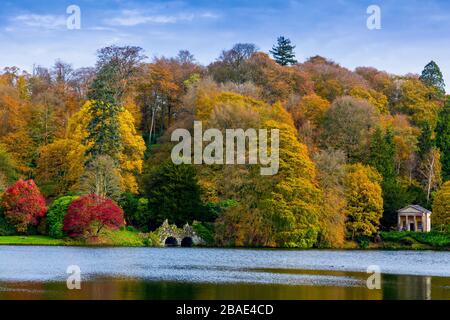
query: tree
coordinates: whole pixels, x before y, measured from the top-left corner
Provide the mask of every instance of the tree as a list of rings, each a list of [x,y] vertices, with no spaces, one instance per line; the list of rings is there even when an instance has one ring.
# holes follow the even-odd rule
[[[52,237],[58,239],[64,236],[63,230],[63,226],[64,218],[70,205],[74,200],[78,199],[78,196],[63,196],[54,200],[49,209],[46,218],[46,222],[48,230],[48,234]]]
[[[125,46],[121,47],[113,45],[98,50],[97,55],[97,76],[91,86],[89,97],[92,100],[99,100],[105,103],[117,104],[121,104],[124,96],[128,88],[129,82],[138,72],[140,64],[146,57],[142,53],[143,49],[136,46]],[[115,100],[110,100],[112,98]]]
[[[142,49],[138,47],[132,47],[128,46],[124,47],[110,46],[102,49],[98,51],[97,74],[91,85],[89,93],[89,98],[92,102],[89,110],[91,116],[87,128],[88,134],[85,139],[88,145],[87,156],[91,158],[101,155],[106,155],[117,161],[121,146],[119,116],[122,110],[121,104],[130,78],[135,75],[139,62],[145,58],[141,53]]]
[[[187,223],[191,224],[195,220],[204,221],[205,208],[201,200],[201,190],[199,185],[194,167],[187,165],[175,165],[169,161],[160,166],[153,172],[143,177],[143,184],[151,215],[151,220],[147,223],[152,229],[161,225],[164,220],[168,219],[170,223],[173,223],[180,227]]]
[[[191,51],[185,50],[180,50],[178,53],[176,58],[179,63],[184,64],[188,64],[195,63],[195,59],[194,55],[189,52]]]
[[[124,225],[123,211],[115,202],[110,199],[93,194],[89,194],[79,198],[73,201],[70,205],[64,219],[63,231],[67,233],[70,237],[87,236],[98,236],[102,230],[106,227],[113,229],[117,229]]]
[[[439,113],[438,122],[436,129],[436,146],[440,149],[441,153],[442,174],[444,181],[450,180],[450,98],[449,98],[443,108]]]
[[[328,101],[313,93],[305,96],[301,97],[298,102],[292,105],[287,105],[287,110],[291,113],[295,124],[297,128],[299,128],[306,123],[309,122],[312,127],[315,128],[320,124],[326,111],[330,108],[330,104]]]
[[[234,45],[232,49],[228,50],[224,50],[216,62],[213,63],[208,67],[209,71],[213,76],[215,81],[223,83],[230,82],[241,84],[251,80],[251,68],[248,62],[252,55],[256,53],[258,49],[257,49],[256,45],[249,43],[239,43]]]
[[[17,178],[17,169],[16,165],[14,161],[8,152],[6,152],[6,151],[2,145],[0,145],[0,193]]]
[[[433,138],[433,131],[429,123],[424,123],[422,127],[421,128],[421,132],[418,138],[418,150],[420,159],[422,159],[429,153],[433,146],[435,146],[435,142]]]
[[[118,118],[120,112],[124,109],[118,105],[106,103],[102,101],[93,101],[89,109],[90,119],[87,128],[88,135],[83,143],[89,146],[86,152],[87,157],[92,158],[102,155],[110,156],[112,159],[117,160],[121,147],[120,126]]]
[[[378,172],[370,167],[359,164],[356,164],[347,166],[347,172],[344,183],[345,187],[345,193],[347,201],[347,220],[346,224],[347,230],[351,239],[357,238],[358,236],[369,237],[373,236],[378,230],[379,224],[383,211],[383,205],[382,190],[380,184],[382,179]]]
[[[352,88],[349,92],[349,96],[352,96],[356,98],[364,99],[371,103],[374,107],[375,106],[380,113],[385,114],[389,112],[388,109],[388,100],[386,96],[382,93],[379,92],[372,89],[367,89],[361,86],[357,86]]]
[[[445,95],[445,84],[442,73],[438,65],[433,61],[432,61],[426,65],[420,77],[420,80],[427,85],[431,87],[435,88],[440,95]]]
[[[79,190],[79,181],[84,169],[85,155],[86,148],[78,141],[71,139],[59,139],[41,148],[35,172],[37,182],[46,196],[56,196],[70,192]]]
[[[383,180],[381,184],[382,189],[383,203],[383,214],[381,222],[382,227],[386,230],[389,230],[397,226],[397,210],[406,206],[412,203],[418,204],[418,200],[414,193],[409,190],[405,185],[395,179],[390,179],[386,180]]]
[[[343,181],[345,174],[345,170],[346,158],[344,153],[340,150],[326,149],[328,150],[321,150],[312,157],[318,169],[318,180],[323,191],[323,195],[321,198],[321,213],[319,217],[320,227],[318,242],[318,247],[328,247],[339,248],[343,246],[345,241],[345,233],[346,210],[347,204],[344,192]]]
[[[377,128],[371,139],[370,154],[368,163],[379,172],[382,176],[384,181],[390,180],[395,178],[395,147],[393,139],[393,133],[391,129],[388,129],[386,133],[382,132],[381,128]]]
[[[369,143],[371,133],[377,122],[377,111],[371,104],[363,100],[356,99],[352,97],[343,97],[335,100],[332,105],[325,113],[322,127],[324,131],[322,143],[327,147],[344,151],[350,162],[361,160],[366,156],[367,152],[366,148]]]
[[[102,197],[106,197],[114,199],[119,199],[121,192],[121,180],[120,173],[113,159],[109,156],[101,155],[92,160],[87,167],[81,179],[81,184],[80,189],[85,192],[91,194],[95,194]]]
[[[298,141],[297,134],[291,118],[280,104],[273,105],[275,113],[274,119],[264,123],[264,127],[270,129],[278,129],[280,137],[279,160],[279,171],[270,188],[271,192],[263,198],[259,206],[269,218],[269,225],[277,246],[285,247],[309,248],[316,245],[320,229],[319,219],[320,211],[320,200],[322,193],[315,183],[316,169],[314,164],[309,157],[307,147]]]
[[[249,72],[248,73],[247,80],[261,87],[262,91],[262,98],[269,103],[274,103],[278,101],[287,101],[291,95],[295,95],[302,96],[313,93],[314,84],[307,73],[297,67],[287,67],[279,65],[276,61],[272,60],[267,54],[260,52],[257,53],[253,54],[247,63]]]
[[[156,142],[156,137],[161,136],[166,129],[170,126],[176,110],[176,107],[179,96],[182,92],[181,87],[176,80],[165,60],[159,60],[151,64],[145,65],[142,71],[143,75],[137,85],[137,101],[141,108],[142,116],[142,130],[147,138],[147,144],[150,145]]]
[[[120,173],[120,178],[121,190],[137,193],[138,189],[136,175],[140,173],[142,169],[145,144],[141,136],[137,131],[134,125],[134,119],[130,112],[123,108],[118,115],[118,122],[120,135],[113,139],[120,139],[120,143],[121,147],[118,153],[114,159],[115,165]],[[69,138],[74,140],[87,148],[93,143],[87,140],[87,123],[89,123],[93,114],[89,111],[93,103],[87,102],[78,112],[71,117],[68,128],[68,134]],[[86,159],[89,162],[95,160],[96,157],[90,156]]]
[[[383,212],[382,225],[387,229],[394,226],[397,222],[397,210],[405,206],[410,202],[412,197],[408,193],[406,187],[398,182],[395,167],[395,163],[396,147],[394,141],[394,134],[393,129],[389,127],[384,134],[381,128],[378,128],[373,135],[370,147],[370,154],[368,163],[380,173],[382,177],[381,185],[383,194]]]
[[[392,82],[386,93],[390,102],[390,110],[392,114],[399,113],[409,116],[415,126],[423,127],[427,122],[432,130],[436,127],[438,110],[440,109],[441,103],[439,100],[433,98],[435,94],[435,89],[427,86],[417,78],[413,77],[399,78]]]
[[[277,38],[277,45],[274,45],[270,51],[270,52],[273,56],[276,62],[281,65],[284,66],[291,64],[295,64],[298,62],[295,58],[295,54],[294,52],[295,46],[291,45],[291,43],[290,39],[283,37],[285,36],[281,36]]]
[[[45,201],[33,180],[19,180],[13,185],[7,188],[3,194],[1,200],[1,206],[4,210],[4,214],[8,223],[9,223],[16,228],[17,232],[22,233],[26,233],[29,226],[37,226],[39,223],[41,218],[45,216],[47,209]]]
[[[370,95],[368,82],[361,76],[345,68],[334,62],[320,56],[315,56],[308,59],[305,63],[296,65],[295,68],[305,73],[307,77],[313,81],[314,92],[331,103],[337,98],[348,94],[350,95],[355,92],[354,88],[359,88],[355,95],[360,98],[368,99]],[[382,99],[377,98],[376,101],[382,101]],[[359,92],[363,90],[366,92]]]
[[[399,114],[393,116],[389,115],[383,116],[381,120],[381,126],[384,131],[391,130],[393,135],[393,140],[395,147],[395,153],[394,158],[396,175],[407,178],[410,182],[413,178],[413,174],[417,163],[418,137],[420,133],[420,129],[412,126],[407,116]]]
[[[127,192],[122,194],[120,198],[118,203],[123,210],[124,210],[124,214],[127,225],[131,225],[135,227],[139,228],[144,231],[148,231],[149,223],[151,218],[148,205],[148,198],[140,197],[131,193]]]
[[[437,229],[450,225],[450,181],[448,181],[442,185],[442,186],[436,194],[433,204],[433,208],[431,217],[432,219],[432,225]]]
[[[419,173],[422,178],[427,196],[427,202],[430,203],[431,197],[431,192],[437,188],[441,182],[441,165],[440,158],[441,158],[439,149],[433,147],[429,152],[424,158],[421,163],[419,169]]]

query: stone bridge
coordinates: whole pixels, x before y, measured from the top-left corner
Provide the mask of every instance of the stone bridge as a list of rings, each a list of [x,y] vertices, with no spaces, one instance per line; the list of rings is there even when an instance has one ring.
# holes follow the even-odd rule
[[[169,225],[167,218],[162,225],[157,230],[160,239],[160,243],[166,246],[176,246],[189,247],[199,245],[204,245],[205,241],[200,237],[196,233],[193,228],[189,224],[185,224],[183,228],[179,228],[175,225]]]

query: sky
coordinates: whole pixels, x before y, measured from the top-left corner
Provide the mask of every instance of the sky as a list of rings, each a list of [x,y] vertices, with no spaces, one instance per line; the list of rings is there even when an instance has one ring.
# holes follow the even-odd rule
[[[175,56],[180,49],[189,49],[200,63],[207,64],[217,59],[222,50],[231,48],[235,43],[255,43],[261,51],[268,52],[280,34],[287,37],[296,45],[297,60],[301,62],[314,55],[322,55],[350,69],[360,66],[370,66],[396,74],[419,73],[430,60],[437,62],[443,72],[450,92],[450,0],[297,0],[255,0],[251,1],[221,0],[140,1],[136,0],[38,0],[0,0],[0,68],[15,66],[30,72],[34,64],[49,67],[58,59],[71,63],[75,68],[95,65],[96,50],[109,45],[134,45],[142,47],[149,59],[156,56]],[[381,11],[381,30],[371,30],[367,29],[367,8],[371,5],[377,5]],[[80,7],[81,29],[68,29],[67,20],[70,16],[66,11],[71,4]]]

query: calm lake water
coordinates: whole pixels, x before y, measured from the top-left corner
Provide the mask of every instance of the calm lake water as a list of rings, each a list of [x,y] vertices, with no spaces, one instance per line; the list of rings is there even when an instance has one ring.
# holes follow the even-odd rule
[[[0,246],[0,299],[443,299],[450,300],[450,252],[383,251],[263,250],[185,248],[97,248],[61,247]],[[66,285],[67,269],[72,264],[81,268],[81,290],[68,290]],[[365,272],[370,265],[378,265],[382,273],[380,290],[368,290],[366,280],[371,275]]]

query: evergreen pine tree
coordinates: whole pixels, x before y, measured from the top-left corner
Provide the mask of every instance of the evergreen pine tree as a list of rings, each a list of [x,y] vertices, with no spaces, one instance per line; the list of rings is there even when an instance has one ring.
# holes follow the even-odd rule
[[[383,177],[381,184],[383,195],[383,216],[381,221],[384,228],[387,229],[396,225],[397,219],[396,217],[398,209],[403,207],[408,204],[412,197],[409,194],[407,188],[401,185],[396,179],[395,162],[395,148],[392,130],[388,129],[385,135],[379,127],[373,135],[370,148],[370,153],[369,164],[378,170],[378,171]]]
[[[379,173],[383,176],[383,180],[387,180],[395,178],[395,163],[394,158],[395,152],[395,148],[393,140],[393,134],[391,130],[387,130],[385,135],[380,128],[377,128],[372,138],[370,149],[370,154],[369,163],[372,167],[376,168]]]
[[[277,63],[283,66],[285,66],[291,64],[295,64],[298,62],[295,58],[295,54],[293,50],[295,49],[295,46],[291,45],[291,43],[290,39],[281,36],[277,38],[277,43],[276,47],[275,44],[270,52],[273,56]]]
[[[438,118],[438,123],[436,129],[436,146],[440,149],[441,153],[442,174],[444,181],[450,180],[450,97],[446,103],[444,107],[441,111]]]
[[[112,79],[116,78],[117,69],[113,63],[102,67],[93,82],[90,89],[89,98],[93,101],[90,109],[91,119],[87,127],[88,135],[85,141],[91,143],[86,153],[91,159],[95,159],[97,156],[104,155],[110,156],[112,159],[116,160],[121,147],[120,128],[118,118],[122,109],[118,101],[120,93],[115,88]]]
[[[445,95],[445,85],[442,73],[438,65],[433,61],[431,61],[431,62],[427,64],[422,72],[422,74],[420,77],[421,81],[427,85],[431,87],[434,87],[441,95]]]
[[[420,135],[418,138],[418,150],[420,159],[422,159],[429,153],[431,149],[434,145],[433,138],[433,131],[431,127],[428,123],[426,123],[422,126]]]

